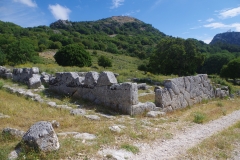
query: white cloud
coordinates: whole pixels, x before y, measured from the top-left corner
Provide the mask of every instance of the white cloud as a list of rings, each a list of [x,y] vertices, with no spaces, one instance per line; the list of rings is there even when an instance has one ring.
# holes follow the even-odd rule
[[[131,11],[124,14],[121,15],[123,16],[129,16],[140,12],[140,10],[135,10],[137,11]]]
[[[62,5],[57,4],[55,5],[49,5],[49,8],[55,19],[57,20],[61,19],[62,20],[67,20],[69,19],[69,15],[71,11],[69,8],[61,6]]]
[[[211,23],[203,26],[207,28],[218,29],[236,29],[234,30],[240,32],[240,23],[227,24],[219,23]]]
[[[219,13],[220,18],[225,18],[223,19],[227,18],[230,18],[235,17],[239,15],[240,15],[240,7],[238,7],[236,8],[228,9],[224,10]]]
[[[151,8],[151,10],[155,9],[156,7],[160,5],[163,0],[156,0],[154,4]]]
[[[37,5],[35,1],[29,0],[14,0],[14,2],[18,2],[26,5],[30,7],[37,7]]]
[[[215,20],[212,18],[210,18],[205,21],[209,22],[213,22]]]
[[[123,2],[126,0],[112,0],[112,6],[109,8],[112,9],[117,8],[121,6],[122,4],[123,6]]]

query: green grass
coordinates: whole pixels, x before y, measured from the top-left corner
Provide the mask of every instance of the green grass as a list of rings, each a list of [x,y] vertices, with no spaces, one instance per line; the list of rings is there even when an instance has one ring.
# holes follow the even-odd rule
[[[135,154],[139,152],[139,148],[133,145],[127,144],[123,144],[122,143],[121,148],[126,150]]]

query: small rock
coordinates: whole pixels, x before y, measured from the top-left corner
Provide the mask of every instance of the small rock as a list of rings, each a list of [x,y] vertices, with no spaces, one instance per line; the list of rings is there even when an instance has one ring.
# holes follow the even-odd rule
[[[48,102],[47,104],[52,107],[55,107],[56,106],[56,102]]]
[[[4,128],[2,132],[4,134],[8,134],[15,137],[19,137],[22,138],[25,133],[26,132],[17,129],[11,128]]]
[[[155,111],[151,111],[147,113],[146,116],[149,117],[155,117],[167,115],[166,114],[165,112]]]
[[[91,120],[100,120],[100,117],[96,115],[85,115],[85,117]]]
[[[10,116],[2,114],[1,112],[0,114],[0,118],[10,118]]]
[[[109,127],[109,128],[111,131],[120,133],[122,129],[127,128],[124,126],[120,125],[117,125],[113,126]]]
[[[18,148],[9,153],[8,158],[9,160],[13,160],[17,159],[21,151],[21,150],[22,149]]]
[[[96,136],[94,134],[84,133],[79,133],[75,135],[74,134],[73,138],[78,139],[91,140],[96,139]]]
[[[60,123],[55,120],[52,120],[51,123],[53,128],[59,128],[60,127]]]
[[[73,108],[66,105],[57,105],[54,107],[61,109],[71,110]]]
[[[86,114],[86,111],[82,109],[72,109],[71,111],[70,109],[70,114],[73,115],[82,116]]]

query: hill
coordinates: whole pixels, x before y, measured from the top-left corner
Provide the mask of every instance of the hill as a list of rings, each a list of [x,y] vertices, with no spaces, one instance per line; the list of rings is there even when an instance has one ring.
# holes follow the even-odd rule
[[[220,33],[214,36],[213,40],[209,43],[212,44],[214,44],[220,42],[229,44],[233,45],[237,45],[240,46],[240,32],[226,32],[224,33]]]

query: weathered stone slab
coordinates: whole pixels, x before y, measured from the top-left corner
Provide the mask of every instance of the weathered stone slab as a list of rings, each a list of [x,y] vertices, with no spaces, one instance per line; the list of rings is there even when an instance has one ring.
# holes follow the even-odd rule
[[[36,149],[38,149],[41,151],[46,152],[58,150],[60,146],[58,140],[58,138],[53,128],[51,123],[49,122],[44,121],[40,121],[31,126],[30,128],[25,134],[22,139],[26,144],[27,145]]]
[[[118,83],[117,82],[117,80],[114,74],[114,73],[107,71],[103,71],[105,72],[101,72],[98,79],[97,84],[99,86],[108,86],[114,84]]]

